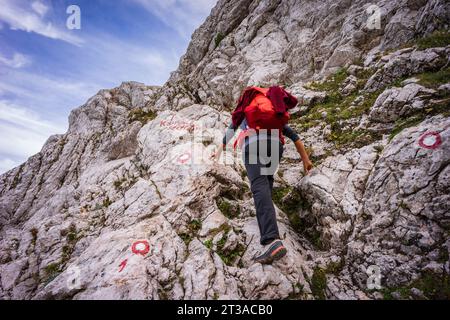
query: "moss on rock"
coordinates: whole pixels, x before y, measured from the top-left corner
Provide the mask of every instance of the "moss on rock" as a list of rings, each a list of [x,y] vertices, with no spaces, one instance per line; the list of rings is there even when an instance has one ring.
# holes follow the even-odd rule
[[[412,293],[412,289],[415,288],[419,290],[423,293],[424,298],[434,300],[450,300],[450,275],[445,272],[439,274],[428,271],[422,273],[420,278],[407,285],[393,288],[384,288],[380,291],[383,295],[384,299],[388,300],[397,299],[421,299]]]
[[[143,125],[156,118],[157,114],[153,111],[149,110],[150,111],[146,111],[140,108],[137,108],[130,111],[128,116],[130,124],[131,123],[137,121],[141,122]]]
[[[325,270],[322,269],[318,267],[314,269],[313,275],[311,279],[311,289],[312,293],[316,298],[321,300],[325,300],[326,298],[325,290],[327,286],[327,281],[326,274]]]
[[[291,226],[297,234],[300,234],[310,241],[316,248],[321,249],[323,248],[320,231],[317,231],[317,224],[310,219],[302,218],[300,215],[301,211],[311,211],[311,206],[307,200],[303,198],[299,191],[290,186],[279,187],[274,188],[272,197],[274,202],[287,216]]]
[[[227,266],[231,266],[235,263],[237,258],[242,256],[245,250],[245,247],[241,244],[239,242],[233,250],[225,250],[224,247],[228,239],[228,233],[224,233],[224,234],[221,239],[217,242],[217,248],[216,252]]]
[[[238,217],[240,214],[240,209],[239,204],[230,201],[224,198],[220,198],[216,200],[217,205],[219,209],[226,218],[232,219]]]
[[[447,30],[437,30],[425,37],[418,39],[416,42],[417,47],[422,50],[424,49],[436,47],[444,47],[450,44],[450,32]]]

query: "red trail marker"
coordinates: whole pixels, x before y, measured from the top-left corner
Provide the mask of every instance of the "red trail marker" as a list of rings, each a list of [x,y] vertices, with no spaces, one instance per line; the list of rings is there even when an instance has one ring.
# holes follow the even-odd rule
[[[149,252],[150,248],[149,242],[144,240],[142,241],[138,241],[132,244],[132,251],[134,254],[138,254],[144,256]]]
[[[433,150],[440,146],[442,144],[442,140],[440,134],[437,132],[428,132],[421,136],[419,140],[419,145],[424,148]]]
[[[125,267],[126,267],[128,259],[125,259],[124,262],[123,260],[119,266],[120,267],[119,272],[122,272]]]
[[[191,158],[192,157],[190,152],[187,152],[183,154],[178,158],[178,162],[181,164],[186,164]]]

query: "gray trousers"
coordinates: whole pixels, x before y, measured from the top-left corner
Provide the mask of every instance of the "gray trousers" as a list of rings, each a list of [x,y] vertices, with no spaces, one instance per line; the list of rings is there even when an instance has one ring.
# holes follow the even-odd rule
[[[267,145],[260,145],[256,140],[248,145],[247,141],[243,152],[244,162],[250,183],[256,210],[257,220],[260,232],[260,244],[265,245],[276,239],[280,239],[276,218],[276,214],[272,198],[273,185],[274,181],[274,172],[277,168],[283,152],[283,145],[278,139],[276,140],[267,140]],[[271,167],[270,173],[264,172],[265,167],[267,171],[267,167]],[[266,163],[268,159],[263,155],[267,155],[270,159],[271,163]],[[268,150],[262,150],[262,157],[260,150],[266,146]],[[274,148],[278,148],[278,152],[273,152]],[[252,143],[258,144],[258,146],[254,145],[251,147]],[[273,167],[276,169],[272,171]]]

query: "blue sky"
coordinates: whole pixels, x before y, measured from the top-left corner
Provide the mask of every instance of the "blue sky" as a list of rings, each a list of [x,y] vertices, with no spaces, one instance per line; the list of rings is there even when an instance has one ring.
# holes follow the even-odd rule
[[[0,0],[0,174],[22,163],[30,156],[38,152],[49,136],[56,133],[63,133],[67,130],[69,113],[101,89],[114,87],[125,81],[137,81],[152,85],[162,85],[176,68],[181,56],[185,52],[192,33],[207,17],[217,0],[87,0],[77,1],[55,0]],[[81,30],[70,30],[66,27],[67,7],[73,4],[81,8]]]

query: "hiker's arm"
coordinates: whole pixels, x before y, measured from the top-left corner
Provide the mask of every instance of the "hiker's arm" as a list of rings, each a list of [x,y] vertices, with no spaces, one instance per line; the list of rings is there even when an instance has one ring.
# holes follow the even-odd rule
[[[238,128],[234,126],[232,122],[227,129],[224,136],[222,140],[222,145],[220,146],[215,154],[213,154],[213,158],[214,156],[217,160],[219,158],[223,150],[225,150],[226,146],[228,143],[233,137],[237,129]]]
[[[222,142],[222,146],[224,150],[225,148],[228,143],[233,137],[235,133],[238,128],[239,127],[234,126],[232,122],[227,129],[224,136]]]
[[[296,148],[301,157],[303,163],[305,174],[307,175],[312,168],[313,166],[312,162],[310,160],[303,143],[299,138],[295,143]]]
[[[296,147],[298,153],[299,153],[302,160],[305,172],[305,174],[308,174],[311,169],[312,169],[313,165],[309,158],[303,143],[298,135],[292,128],[287,125],[285,125],[283,129],[283,135],[287,137],[293,141]]]

